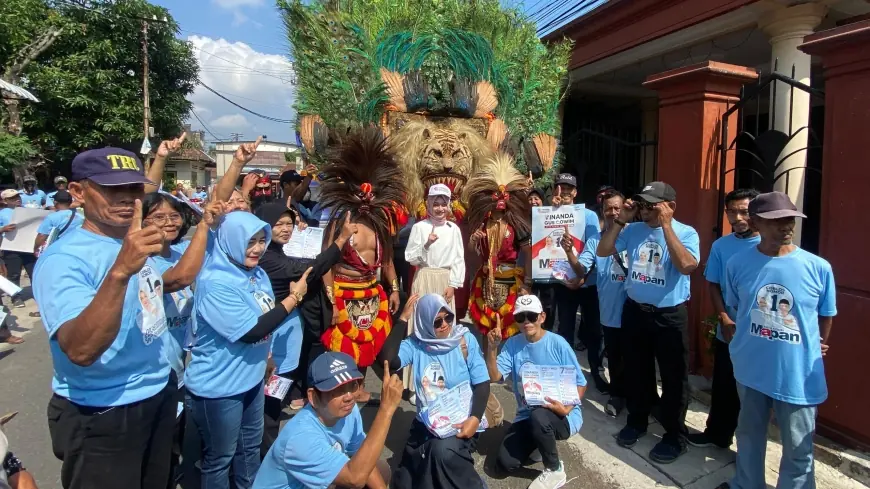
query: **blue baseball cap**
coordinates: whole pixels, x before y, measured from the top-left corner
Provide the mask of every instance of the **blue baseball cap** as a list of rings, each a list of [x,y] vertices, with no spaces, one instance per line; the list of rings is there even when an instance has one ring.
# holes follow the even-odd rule
[[[90,180],[99,185],[106,186],[115,186],[137,184],[155,184],[144,176],[144,167],[139,159],[134,153],[120,148],[107,147],[99,149],[85,151],[77,155],[72,162],[72,181]]]
[[[320,391],[330,391],[344,384],[365,378],[358,369],[356,364],[352,357],[347,354],[339,352],[325,352],[317,357],[310,365],[308,371],[308,382],[310,386]]]

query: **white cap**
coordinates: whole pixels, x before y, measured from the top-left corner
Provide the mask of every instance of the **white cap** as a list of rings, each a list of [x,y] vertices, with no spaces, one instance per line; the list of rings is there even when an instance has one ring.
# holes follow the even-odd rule
[[[0,198],[4,199],[8,199],[13,198],[19,195],[18,191],[14,189],[5,189],[7,190],[3,190],[0,194]]]
[[[522,312],[533,312],[539,314],[543,312],[542,304],[537,296],[533,295],[525,295],[517,297],[513,314],[515,315]]]
[[[450,189],[447,185],[438,183],[440,184],[435,184],[430,187],[428,193],[428,197],[441,196],[445,196],[449,200],[453,197]]]

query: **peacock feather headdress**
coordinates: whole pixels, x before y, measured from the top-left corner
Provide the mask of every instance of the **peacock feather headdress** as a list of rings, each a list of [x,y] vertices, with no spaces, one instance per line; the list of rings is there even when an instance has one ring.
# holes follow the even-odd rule
[[[307,153],[316,160],[324,155],[322,145],[338,143],[352,129],[374,123],[386,128],[387,113],[394,112],[483,120],[482,130],[494,149],[506,150],[515,158],[517,170],[525,176],[530,172],[547,183],[558,170],[559,105],[564,92],[570,43],[566,42],[546,46],[538,40],[535,24],[517,10],[503,8],[499,0],[317,0],[277,0],[286,25],[298,81],[296,107],[300,137]]]

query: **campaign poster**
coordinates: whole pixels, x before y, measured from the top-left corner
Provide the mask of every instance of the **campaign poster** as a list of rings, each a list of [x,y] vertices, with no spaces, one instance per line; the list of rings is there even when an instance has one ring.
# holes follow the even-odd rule
[[[573,278],[573,274],[565,271],[570,269],[567,263],[567,254],[559,244],[567,226],[573,238],[575,254],[579,256],[584,247],[585,239],[585,204],[576,204],[557,207],[547,206],[533,207],[532,212],[532,277],[535,282],[544,283],[551,283]]]

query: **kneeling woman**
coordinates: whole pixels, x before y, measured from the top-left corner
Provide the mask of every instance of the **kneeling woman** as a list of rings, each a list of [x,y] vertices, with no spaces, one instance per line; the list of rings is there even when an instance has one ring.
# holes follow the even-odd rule
[[[268,276],[258,265],[271,237],[271,226],[247,212],[231,212],[225,216],[208,251],[208,258],[198,279],[194,297],[194,325],[196,340],[185,375],[188,394],[186,401],[188,410],[198,428],[203,444],[201,487],[211,489],[229,489],[229,472],[232,465],[235,487],[241,489],[250,488],[260,464],[260,446],[263,433],[264,399],[263,382],[270,345],[270,335],[286,321],[306,290],[305,281],[290,285],[293,292],[276,305]]]
[[[475,468],[472,453],[476,445],[478,427],[483,417],[490,391],[489,378],[480,347],[474,336],[463,326],[454,324],[455,315],[441,295],[428,294],[418,300],[414,317],[414,334],[401,342],[397,361],[391,362],[391,371],[413,364],[413,378],[416,388],[417,415],[411,427],[410,434],[392,484],[393,489],[477,489],[485,487]],[[464,382],[470,382],[472,393],[470,415],[464,423],[454,426],[460,433],[448,438],[438,438],[424,423],[422,414],[438,396]],[[417,297],[412,295],[396,326],[404,328]]]

